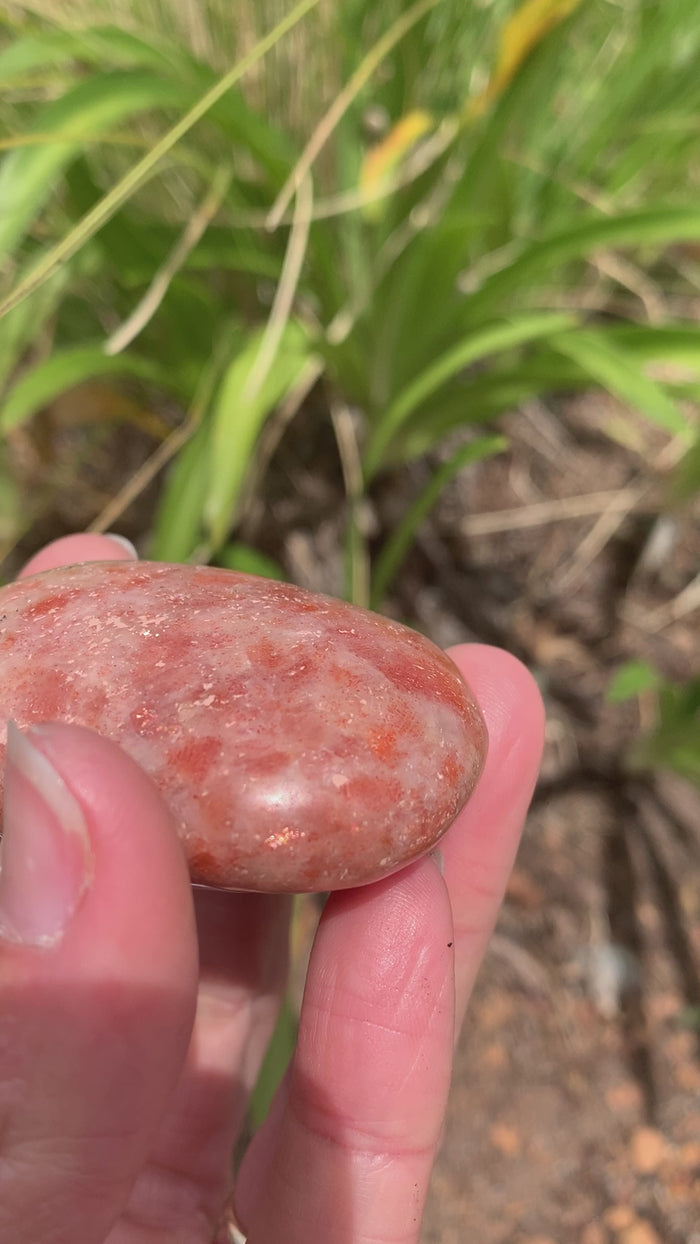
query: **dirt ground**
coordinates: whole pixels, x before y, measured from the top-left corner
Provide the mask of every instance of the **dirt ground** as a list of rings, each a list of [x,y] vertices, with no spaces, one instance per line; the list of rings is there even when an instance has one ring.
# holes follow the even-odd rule
[[[614,670],[629,657],[651,659],[666,676],[681,679],[700,672],[698,568],[700,564],[700,502],[662,514],[664,478],[679,448],[602,397],[571,400],[554,409],[536,403],[509,420],[510,451],[463,473],[448,489],[401,572],[387,608],[445,645],[473,639],[502,644],[527,662],[539,680],[548,707],[548,747],[516,870],[459,1046],[449,1117],[424,1224],[423,1244],[700,1244],[700,793],[673,776],[634,774],[625,763],[629,742],[650,717],[651,703],[610,706],[604,692]],[[289,577],[315,590],[342,592],[341,478],[334,441],[312,409],[288,434],[268,473],[265,495],[248,508],[243,535],[280,561]],[[83,491],[66,489],[5,565],[7,573],[46,538],[86,525],[115,490],[113,449],[109,435],[93,448]],[[426,479],[430,464],[422,463],[380,487],[363,517],[371,543],[377,543]],[[64,475],[82,433],[49,427],[41,455],[55,455]],[[138,542],[148,526],[153,490],[114,525]],[[25,483],[36,469],[37,445],[19,441],[12,449]],[[119,467],[126,479],[144,451],[137,437]]]

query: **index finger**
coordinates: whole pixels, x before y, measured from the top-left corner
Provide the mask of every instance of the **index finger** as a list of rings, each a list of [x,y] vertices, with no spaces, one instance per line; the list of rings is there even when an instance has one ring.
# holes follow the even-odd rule
[[[485,645],[472,644],[451,648],[449,654],[470,684],[487,723],[489,746],[486,762],[474,794],[439,844],[445,863],[444,876],[452,904],[455,939],[456,1010],[458,1032],[473,984],[495,923],[515,857],[538,774],[544,740],[545,713],[538,686],[527,668],[509,652]]]

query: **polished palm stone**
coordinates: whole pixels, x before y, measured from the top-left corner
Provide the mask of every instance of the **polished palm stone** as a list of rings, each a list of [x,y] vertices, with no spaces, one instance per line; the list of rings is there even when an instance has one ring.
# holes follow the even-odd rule
[[[43,572],[0,591],[0,720],[2,747],[8,718],[22,727],[49,720],[87,725],[121,745],[153,779],[172,811],[194,881],[216,886],[263,891],[317,891],[349,887],[380,879],[433,847],[473,791],[486,751],[485,727],[470,691],[449,658],[420,634],[376,614],[281,583],[214,568],[117,561],[89,563]]]

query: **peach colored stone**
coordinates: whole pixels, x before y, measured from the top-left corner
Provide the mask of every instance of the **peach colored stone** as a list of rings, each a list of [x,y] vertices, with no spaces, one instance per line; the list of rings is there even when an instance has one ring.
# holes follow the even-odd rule
[[[652,1174],[657,1171],[667,1154],[668,1148],[667,1141],[661,1132],[651,1127],[641,1126],[635,1130],[630,1142],[630,1155],[633,1168],[640,1174],[647,1175]]]
[[[470,692],[451,660],[422,636],[380,616],[288,585],[209,567],[185,567],[156,563],[102,562],[43,572],[0,591],[0,727],[13,718],[20,727],[50,719],[85,725],[118,742],[157,783],[174,816],[195,882],[260,891],[313,891],[357,886],[389,874],[433,847],[472,792],[486,752],[486,729]]]

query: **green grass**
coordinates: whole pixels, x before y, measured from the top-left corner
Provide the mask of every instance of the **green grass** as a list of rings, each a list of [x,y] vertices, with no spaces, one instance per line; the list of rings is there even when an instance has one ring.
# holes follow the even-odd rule
[[[333,5],[329,0],[237,4],[234,24],[224,3],[77,0],[68,9],[52,0],[31,0],[0,20],[0,144],[0,383],[4,388],[0,432],[29,431],[37,411],[72,385],[93,378],[145,386],[181,411],[182,426],[152,537],[153,555],[181,560],[220,557],[236,534],[266,423],[283,409],[288,420],[313,384],[323,383],[329,409],[355,407],[364,419],[348,517],[348,595],[381,604],[417,527],[441,491],[438,474],[372,564],[354,515],[376,477],[432,450],[458,428],[477,445],[497,444],[500,416],[532,396],[600,385],[693,447],[684,398],[698,395],[700,362],[689,325],[675,325],[664,311],[652,324],[633,274],[652,277],[662,289],[692,292],[698,277],[681,248],[700,241],[698,116],[700,112],[700,15],[694,2],[610,4],[605,0],[497,0],[481,7],[450,0]],[[673,385],[654,379],[659,365],[675,359],[683,337],[688,379]],[[622,321],[608,312],[613,300],[629,308]]]

